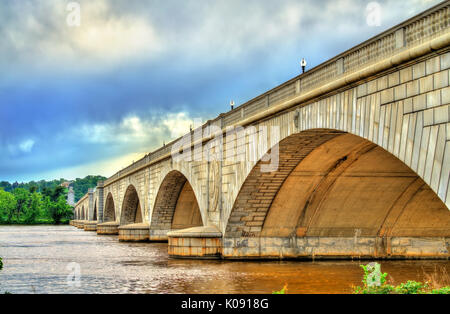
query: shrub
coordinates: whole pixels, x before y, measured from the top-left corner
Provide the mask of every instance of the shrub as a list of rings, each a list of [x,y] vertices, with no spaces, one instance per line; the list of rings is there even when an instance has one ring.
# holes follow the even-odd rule
[[[445,286],[437,287],[435,283],[430,283],[428,280],[424,283],[410,280],[405,283],[402,283],[395,287],[386,283],[387,273],[381,273],[381,269],[379,263],[373,263],[366,265],[360,265],[364,272],[363,281],[362,279],[363,286],[354,288],[354,293],[359,294],[450,294],[450,286]]]

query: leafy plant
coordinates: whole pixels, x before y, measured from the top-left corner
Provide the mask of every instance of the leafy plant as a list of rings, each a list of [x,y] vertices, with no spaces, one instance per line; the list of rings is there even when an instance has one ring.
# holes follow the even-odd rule
[[[433,289],[431,292],[431,294],[450,294],[450,286],[446,286],[448,287],[444,287],[437,289]]]
[[[354,288],[354,293],[357,294],[450,294],[450,286],[445,286],[433,289],[431,284],[428,281],[424,283],[410,280],[405,283],[402,283],[395,287],[391,285],[387,284],[387,273],[381,273],[381,269],[379,263],[373,263],[366,265],[360,265],[364,272],[363,280],[362,281],[363,285]]]
[[[396,287],[395,288],[395,292],[401,294],[422,294],[426,293],[426,290],[428,287],[427,283],[423,283],[409,280],[405,283],[402,283]]]
[[[279,291],[273,291],[272,294],[287,294],[288,289],[287,286],[289,285],[285,284],[283,288]]]
[[[387,284],[387,279],[388,273],[381,273],[380,265],[376,263],[365,265],[360,265],[364,273],[362,283],[364,285],[356,287],[355,286],[354,293],[359,294],[390,294],[394,290],[393,286]]]

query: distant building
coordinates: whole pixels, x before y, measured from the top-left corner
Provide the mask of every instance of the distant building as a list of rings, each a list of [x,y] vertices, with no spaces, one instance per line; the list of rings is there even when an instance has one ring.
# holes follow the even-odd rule
[[[69,187],[71,183],[72,182],[67,181],[62,183],[59,185],[66,188],[70,188]]]
[[[71,206],[74,206],[75,204],[74,200],[75,196],[74,191],[72,186],[70,186],[69,189],[67,199],[67,204]]]

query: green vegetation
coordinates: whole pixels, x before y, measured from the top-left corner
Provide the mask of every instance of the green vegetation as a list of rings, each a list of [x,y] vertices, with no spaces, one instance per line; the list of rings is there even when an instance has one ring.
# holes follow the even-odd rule
[[[362,279],[363,286],[354,287],[354,293],[357,294],[450,294],[450,286],[448,286],[448,276],[444,269],[442,274],[437,274],[437,270],[434,275],[428,276],[428,280],[424,283],[410,280],[405,283],[402,283],[396,286],[391,285],[387,283],[388,273],[381,273],[380,265],[377,263],[372,263],[367,265],[361,265],[364,273],[363,280]]]
[[[51,190],[65,182],[69,181],[62,178],[58,180],[47,181],[43,180],[37,181],[33,181],[26,183],[19,183],[17,182],[11,183],[4,181],[0,181],[0,188],[7,192],[12,192],[17,189],[20,188],[27,190],[31,192],[45,193],[46,190]],[[102,176],[88,176],[82,179],[78,178],[70,184],[73,186],[75,197],[75,202],[76,202],[87,193],[89,188],[94,188],[97,184],[98,181],[106,180],[106,178]]]
[[[67,223],[73,214],[72,207],[66,203],[67,195],[67,189],[61,186],[57,186],[51,189],[45,187],[42,193],[38,192],[33,187],[29,190],[22,188],[17,188],[9,192],[5,191],[0,188],[0,224],[54,224]]]
[[[288,291],[287,286],[289,285],[285,284],[285,286],[279,291],[273,291],[272,294],[287,294]]]
[[[76,202],[80,199],[87,193],[89,188],[93,188],[97,186],[97,182],[106,180],[108,178],[101,176],[88,176],[83,179],[78,178],[74,181],[72,183],[75,195],[75,202]]]

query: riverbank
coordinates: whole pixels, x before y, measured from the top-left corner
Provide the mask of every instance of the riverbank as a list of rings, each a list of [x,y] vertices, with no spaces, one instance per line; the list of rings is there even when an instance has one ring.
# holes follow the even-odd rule
[[[18,222],[4,223],[6,222],[0,223],[0,226],[27,226],[50,225],[56,226],[59,225],[69,225],[70,219],[65,219],[61,221],[57,224],[51,219],[40,219],[30,223],[28,222]]]

